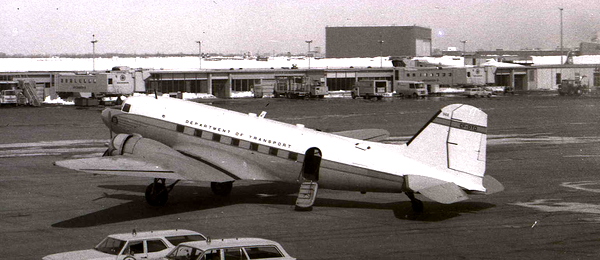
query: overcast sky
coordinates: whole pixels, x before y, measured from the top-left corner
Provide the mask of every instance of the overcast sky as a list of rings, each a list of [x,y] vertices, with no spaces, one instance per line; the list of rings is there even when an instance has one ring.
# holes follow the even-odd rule
[[[202,52],[240,53],[247,51],[255,53],[285,52],[304,53],[308,47],[304,40],[313,40],[312,47],[319,46],[325,49],[325,26],[396,26],[415,25],[432,28],[433,48],[445,49],[452,46],[462,48],[461,40],[466,40],[467,51],[482,50],[536,48],[551,49],[560,45],[560,14],[559,7],[563,7],[564,35],[564,46],[578,46],[581,41],[590,41],[600,30],[600,4],[595,0],[378,0],[175,0],[30,0],[26,1],[10,0],[0,0],[0,52],[11,54],[51,54],[70,53],[83,54],[92,52],[92,35],[97,36],[96,53],[198,53],[198,40],[203,41]]]

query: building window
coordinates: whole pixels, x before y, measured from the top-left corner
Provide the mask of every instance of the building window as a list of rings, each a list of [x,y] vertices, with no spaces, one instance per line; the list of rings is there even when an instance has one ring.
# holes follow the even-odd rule
[[[202,137],[202,132],[204,131],[196,129],[194,132],[194,135],[197,137]]]
[[[177,125],[176,127],[176,131],[182,133],[184,132],[185,127],[182,125]]]
[[[259,145],[256,143],[251,143],[250,146],[250,150],[257,151],[258,151],[258,149]]]
[[[471,77],[471,72],[467,72],[467,77]]]
[[[560,84],[562,80],[561,77],[561,73],[556,73],[556,84]]]
[[[217,134],[213,134],[212,140],[218,142],[220,142],[221,138],[221,135]]]

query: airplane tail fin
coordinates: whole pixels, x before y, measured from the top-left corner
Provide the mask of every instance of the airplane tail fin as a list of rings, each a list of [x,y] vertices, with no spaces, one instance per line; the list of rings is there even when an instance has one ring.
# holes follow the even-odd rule
[[[443,108],[410,140],[407,144],[410,156],[426,164],[439,168],[447,168],[457,178],[451,178],[455,184],[469,190],[485,191],[483,184],[483,179],[486,167],[487,114],[472,105],[454,104]]]

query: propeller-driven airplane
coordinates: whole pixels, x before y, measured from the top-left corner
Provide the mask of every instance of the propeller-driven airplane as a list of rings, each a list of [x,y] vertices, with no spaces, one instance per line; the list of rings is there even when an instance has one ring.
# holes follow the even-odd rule
[[[253,113],[245,114],[198,103],[171,98],[131,97],[126,100],[120,110],[108,108],[102,112],[102,120],[114,135],[103,157],[67,160],[54,162],[58,166],[90,173],[153,178],[144,195],[150,205],[160,206],[166,203],[170,192],[178,181],[211,182],[211,190],[218,195],[229,195],[235,180],[254,180],[299,183],[300,189],[296,203],[296,210],[311,210],[319,188],[366,192],[404,192],[410,199],[414,211],[423,211],[423,203],[415,197],[416,192],[439,203],[449,204],[467,199],[467,193],[493,193],[503,190],[503,186],[489,175],[484,176],[486,165],[486,146],[487,114],[473,106],[458,104],[449,105],[441,109],[407,144],[387,144],[379,142],[390,134],[386,130],[370,129],[329,133],[267,119],[264,112],[259,115]]]

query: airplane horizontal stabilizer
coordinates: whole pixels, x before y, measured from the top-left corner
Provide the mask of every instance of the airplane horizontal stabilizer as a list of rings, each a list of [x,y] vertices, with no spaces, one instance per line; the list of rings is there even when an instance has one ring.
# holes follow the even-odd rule
[[[503,191],[504,190],[504,186],[497,180],[493,177],[489,175],[485,175],[483,179],[483,184],[486,189],[486,194],[491,194]]]
[[[334,134],[350,138],[368,141],[379,142],[389,137],[390,133],[386,130],[382,129],[359,129],[357,130],[353,130],[337,132],[333,132],[333,135]]]
[[[428,198],[434,201],[445,204],[449,204],[461,201],[468,199],[467,195],[459,186],[455,184],[450,182],[446,182],[433,178],[415,175],[405,175],[406,184],[409,189],[419,193]]]
[[[184,177],[174,172],[159,165],[148,162],[137,158],[119,156],[121,157],[112,156],[108,157],[102,157],[79,159],[56,161],[55,165],[74,170],[97,174],[101,174],[125,176],[173,179],[185,179]]]

